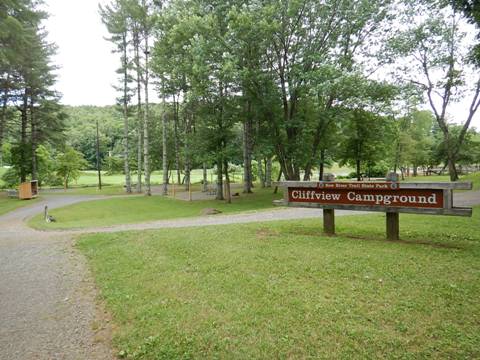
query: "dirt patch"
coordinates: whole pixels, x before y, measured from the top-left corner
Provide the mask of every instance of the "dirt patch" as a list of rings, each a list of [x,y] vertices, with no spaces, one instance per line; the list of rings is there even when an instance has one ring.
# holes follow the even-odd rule
[[[201,215],[207,216],[208,215],[214,215],[222,213],[223,212],[219,210],[214,208],[206,208],[201,210]]]
[[[276,236],[280,235],[280,232],[265,228],[261,228],[256,231],[256,235],[257,239],[261,239],[261,240]]]

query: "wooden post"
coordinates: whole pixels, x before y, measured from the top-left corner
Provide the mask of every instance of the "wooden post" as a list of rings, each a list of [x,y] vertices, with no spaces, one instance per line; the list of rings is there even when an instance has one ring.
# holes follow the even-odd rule
[[[175,187],[175,182],[173,182],[173,197],[174,199],[176,194]]]
[[[335,210],[333,209],[323,209],[323,225],[324,233],[328,235],[335,235]],[[334,174],[324,174],[322,181],[334,181],[335,177]]]
[[[399,240],[399,213],[397,212],[387,212],[386,215],[386,230],[387,240]]]
[[[189,201],[192,201],[192,195],[191,184],[189,184],[189,190],[188,188],[189,194]]]
[[[335,235],[335,210],[333,209],[323,209],[323,221],[324,233],[328,235]]]
[[[387,240],[399,240],[399,212],[386,212],[386,234]],[[399,177],[396,172],[391,172],[386,175],[386,181],[391,182],[399,182]]]

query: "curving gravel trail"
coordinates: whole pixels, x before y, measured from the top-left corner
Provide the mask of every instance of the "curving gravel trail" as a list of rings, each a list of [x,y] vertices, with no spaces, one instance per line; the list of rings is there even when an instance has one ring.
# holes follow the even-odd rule
[[[46,203],[52,208],[94,199],[98,197],[56,196],[4,215],[0,218],[0,359],[4,360],[51,359],[113,359],[110,348],[108,331],[104,328],[94,329],[96,323],[104,323],[102,319],[103,315],[96,304],[96,292],[84,259],[72,246],[72,238],[67,234],[42,233],[24,226],[23,220],[42,211]]]
[[[97,294],[84,259],[73,246],[73,235],[84,233],[200,226],[322,217],[322,212],[316,209],[300,208],[282,208],[238,214],[167,220],[89,229],[62,231],[39,231],[28,228],[25,224],[24,220],[42,211],[46,203],[50,209],[79,202],[106,198],[99,196],[85,196],[56,195],[48,197],[27,207],[21,208],[0,217],[0,360],[57,359],[90,359],[94,360],[114,358],[110,345],[108,317],[96,302]],[[480,191],[456,192],[454,202],[456,206],[468,206],[480,204]],[[337,216],[356,213],[336,210]]]

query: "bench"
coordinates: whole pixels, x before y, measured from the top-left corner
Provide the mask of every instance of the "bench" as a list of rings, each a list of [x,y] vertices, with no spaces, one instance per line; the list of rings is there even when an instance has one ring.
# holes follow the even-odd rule
[[[217,193],[217,188],[215,183],[214,186],[208,186],[207,189],[207,195],[216,195]]]
[[[6,192],[7,192],[7,196],[10,198],[18,198],[18,191],[14,189],[7,189]]]

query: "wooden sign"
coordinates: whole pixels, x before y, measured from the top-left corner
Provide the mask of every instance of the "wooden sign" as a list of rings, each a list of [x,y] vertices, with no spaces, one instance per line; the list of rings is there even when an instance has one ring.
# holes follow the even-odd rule
[[[439,189],[425,190],[427,189],[384,189],[380,190],[376,189],[366,189],[318,188],[294,188],[288,188],[289,202],[310,202],[327,205],[332,204],[357,205],[378,206],[404,207],[423,208],[443,208],[443,191]]]
[[[450,215],[471,216],[472,208],[461,208],[453,207],[452,189],[471,189],[472,183],[424,183],[372,182],[305,182],[287,181],[278,183],[279,186],[285,187],[284,202],[287,206],[316,207],[321,208],[375,211],[388,212],[386,211],[413,213],[423,213],[443,215]]]
[[[398,213],[414,213],[440,215],[472,216],[472,208],[453,207],[453,196],[452,192],[454,189],[471,190],[472,182],[444,183],[418,182],[414,183],[386,182],[337,182],[331,181],[312,182],[286,181],[275,184],[285,188],[284,195],[284,205],[298,207],[311,207],[324,209],[324,229],[326,233],[334,234],[334,214],[333,209],[338,209],[362,211],[379,211],[387,213],[387,237],[393,239],[398,238]]]

